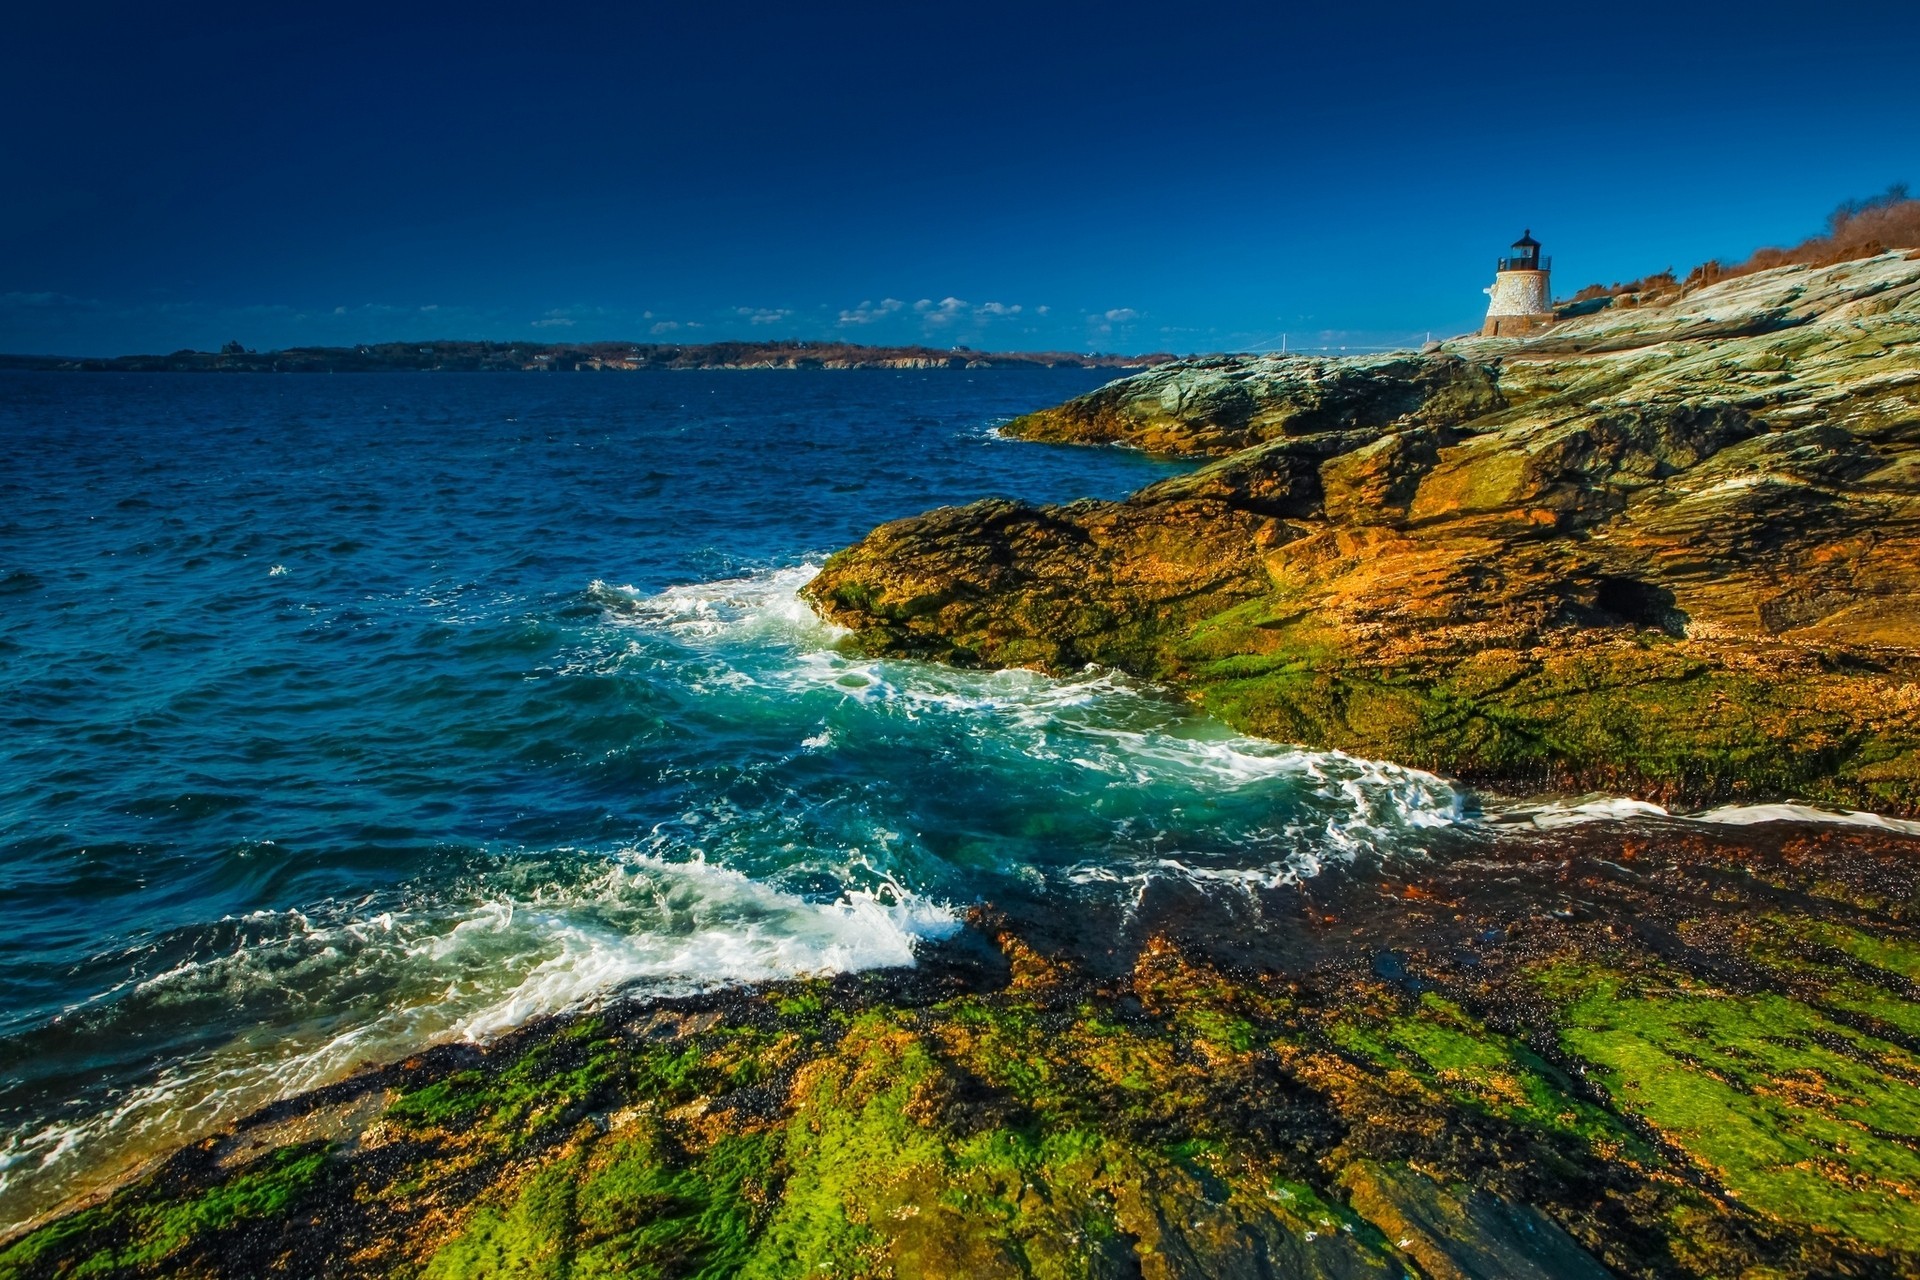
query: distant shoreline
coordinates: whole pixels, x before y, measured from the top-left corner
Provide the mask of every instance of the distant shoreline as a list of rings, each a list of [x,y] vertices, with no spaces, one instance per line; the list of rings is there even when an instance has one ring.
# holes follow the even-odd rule
[[[825,342],[804,342],[676,344],[628,343],[554,344],[437,341],[333,347],[303,347],[260,353],[231,344],[217,353],[183,350],[169,354],[87,357],[0,354],[0,369],[76,372],[321,373],[358,372],[616,372],[697,369],[934,369],[1037,368],[1142,369],[1174,360],[1171,354],[1120,355],[1061,352],[979,352],[967,348],[885,347]]]

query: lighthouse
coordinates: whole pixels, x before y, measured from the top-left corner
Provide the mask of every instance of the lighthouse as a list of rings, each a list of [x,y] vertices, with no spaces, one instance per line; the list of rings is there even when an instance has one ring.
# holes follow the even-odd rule
[[[1525,336],[1553,321],[1549,281],[1551,259],[1540,256],[1540,243],[1533,239],[1529,230],[1511,246],[1510,255],[1497,260],[1495,283],[1485,290],[1491,299],[1481,335],[1496,337]]]

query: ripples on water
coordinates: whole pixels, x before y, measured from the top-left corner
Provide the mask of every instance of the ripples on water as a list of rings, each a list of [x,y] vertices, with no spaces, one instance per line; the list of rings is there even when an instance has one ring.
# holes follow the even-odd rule
[[[265,1101],[441,1038],[485,1036],[619,987],[658,989],[911,962],[915,940],[951,931],[964,907],[1011,883],[1041,894],[1129,899],[1158,877],[1231,893],[1280,883],[1372,849],[1419,851],[1459,819],[1464,799],[1430,775],[1248,740],[1110,672],[1062,680],[850,658],[795,596],[821,556],[883,519],[996,493],[1039,501],[1125,494],[1167,468],[1121,452],[1006,444],[991,425],[1098,384],[1086,371],[983,372],[582,376],[142,377],[31,375],[0,378],[0,1171],[0,1224],[14,1222]]]

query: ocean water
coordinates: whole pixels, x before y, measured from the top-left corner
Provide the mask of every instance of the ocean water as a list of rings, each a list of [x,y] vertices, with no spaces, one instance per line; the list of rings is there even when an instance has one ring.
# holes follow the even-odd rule
[[[966,907],[1012,888],[1062,904],[1125,902],[1161,879],[1227,895],[1297,880],[1354,857],[1417,856],[1464,824],[1471,800],[1429,774],[1241,738],[1162,691],[1111,674],[973,673],[848,656],[795,594],[824,556],[883,520],[994,494],[1043,501],[1124,494],[1172,468],[1129,452],[1008,443],[994,425],[1098,385],[1098,372],[1023,371],[570,375],[170,376],[0,375],[0,1232],[268,1101],[443,1038],[489,1038],[536,1015],[608,996],[912,962],[917,944],[953,931]]]

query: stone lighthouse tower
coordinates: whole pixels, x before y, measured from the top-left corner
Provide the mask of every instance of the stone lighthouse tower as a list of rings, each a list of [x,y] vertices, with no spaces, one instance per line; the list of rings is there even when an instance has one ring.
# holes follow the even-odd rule
[[[1484,291],[1491,297],[1482,335],[1504,337],[1523,336],[1538,330],[1553,320],[1549,280],[1551,259],[1540,256],[1540,243],[1532,238],[1529,229],[1511,248],[1510,256],[1497,259],[1495,283]]]

